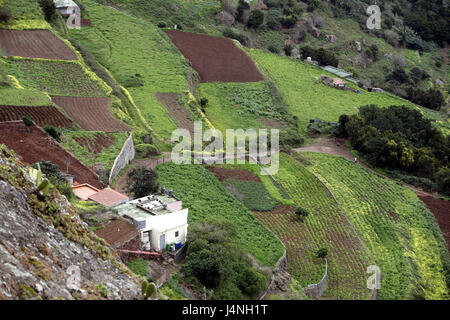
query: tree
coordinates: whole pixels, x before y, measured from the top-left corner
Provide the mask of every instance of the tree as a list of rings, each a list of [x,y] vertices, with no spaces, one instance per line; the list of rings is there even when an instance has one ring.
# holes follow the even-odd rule
[[[0,6],[0,22],[6,23],[7,24],[10,20],[12,17],[11,11],[6,7]]]
[[[316,256],[319,258],[326,258],[326,257],[328,253],[328,252],[327,248],[321,248],[316,251]]]
[[[247,25],[251,28],[256,28],[264,23],[264,13],[260,10],[253,10],[250,14],[249,19]]]
[[[137,167],[139,168],[134,168],[128,173],[127,178],[127,183],[129,192],[133,193],[134,197],[138,198],[146,196],[153,193],[157,192],[159,188],[159,185],[157,181],[158,177],[157,173],[154,170],[143,167]]]
[[[303,222],[305,218],[309,215],[309,212],[305,209],[301,207],[296,207],[294,210],[294,212],[301,221]]]
[[[442,167],[444,168],[439,169],[437,173],[436,174],[436,181],[438,185],[439,190],[446,195],[450,195],[450,168],[446,167]]]
[[[40,0],[39,3],[44,13],[45,19],[46,21],[51,22],[55,21],[57,15],[56,11],[56,7],[53,1],[54,0]]]

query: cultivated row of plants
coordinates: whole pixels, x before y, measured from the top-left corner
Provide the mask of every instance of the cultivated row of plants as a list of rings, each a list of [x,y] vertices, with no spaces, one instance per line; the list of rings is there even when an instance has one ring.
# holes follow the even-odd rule
[[[448,299],[448,289],[450,285],[450,257],[442,233],[433,215],[417,197],[414,192],[388,179],[379,176],[341,157],[317,153],[307,153],[313,162],[309,169],[328,185],[343,208],[347,216],[370,251],[376,263],[380,267],[382,274],[381,288],[378,293],[378,299],[407,299],[416,298],[439,299]]]

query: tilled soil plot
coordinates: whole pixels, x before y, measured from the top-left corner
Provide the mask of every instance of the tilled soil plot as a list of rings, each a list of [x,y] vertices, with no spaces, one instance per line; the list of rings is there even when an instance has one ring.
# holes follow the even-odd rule
[[[73,51],[61,40],[50,31],[46,30],[0,30],[0,46],[6,56],[17,56],[31,58],[56,59],[59,60],[77,60],[77,57]]]
[[[227,179],[245,180],[247,181],[262,182],[260,178],[252,172],[245,170],[235,169],[237,170],[210,166],[209,166],[205,168],[215,175],[218,180],[222,182],[223,181]]]
[[[60,112],[57,108],[50,106],[35,107],[25,106],[0,106],[0,122],[13,121],[21,120],[25,115],[29,115],[33,121],[42,127],[46,125],[50,125],[56,127],[70,127],[73,125],[72,121]]]
[[[103,149],[109,148],[109,147],[113,145],[115,141],[115,137],[111,134],[105,133],[107,134],[95,134],[94,136],[90,137],[74,137],[73,139],[79,144],[87,149],[90,153],[97,154],[101,153]]]
[[[450,249],[450,201],[435,198],[431,196],[425,196],[419,195],[419,197],[426,205],[429,209],[434,215],[438,223],[446,241],[449,249]]]
[[[43,160],[50,161],[58,166],[61,172],[66,173],[66,169],[67,163],[69,168],[68,173],[75,176],[75,180],[80,183],[88,183],[100,189],[104,187],[95,173],[83,164],[39,127],[34,126],[26,127],[22,121],[15,121],[13,122],[6,122],[0,123],[0,143],[5,144],[8,148],[12,149],[23,158],[23,161],[30,164]]]
[[[130,130],[126,125],[115,119],[111,116],[108,109],[110,102],[109,98],[76,97],[69,97],[53,96],[52,98],[53,102],[62,107],[73,120],[79,124],[81,128],[88,131],[121,132],[129,132]]]
[[[189,33],[183,32],[176,30],[165,30],[165,32],[186,58],[191,62],[192,66],[200,76],[200,82],[251,82],[264,81],[263,77],[251,59],[229,39]]]
[[[195,133],[194,132],[194,124],[192,120],[190,120],[190,114],[188,110],[182,105],[178,101],[179,94],[169,93],[156,93],[156,96],[159,101],[165,105],[168,110],[171,117],[175,122],[178,128],[188,129],[191,134]]]

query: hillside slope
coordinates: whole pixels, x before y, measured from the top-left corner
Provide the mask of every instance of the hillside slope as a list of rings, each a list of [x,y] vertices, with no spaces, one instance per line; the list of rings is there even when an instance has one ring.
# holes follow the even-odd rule
[[[131,272],[113,256],[103,240],[94,236],[75,213],[73,207],[56,192],[44,200],[38,198],[36,188],[25,171],[26,169],[10,151],[0,144],[0,279],[2,283],[0,287],[0,299],[137,299],[140,293],[140,284],[138,279],[131,276]],[[67,288],[67,282],[71,275],[70,266],[78,267],[80,271],[79,290]]]

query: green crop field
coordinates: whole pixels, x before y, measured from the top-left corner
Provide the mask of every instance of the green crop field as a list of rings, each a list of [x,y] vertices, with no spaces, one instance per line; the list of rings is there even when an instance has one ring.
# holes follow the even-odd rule
[[[309,64],[257,50],[248,49],[247,52],[256,62],[260,69],[275,82],[289,107],[291,113],[298,116],[300,125],[305,128],[310,119],[318,118],[336,123],[341,114],[354,114],[358,112],[358,107],[370,104],[376,104],[380,106],[385,107],[392,105],[407,105],[415,107],[412,103],[397,97],[384,93],[372,93],[364,91],[360,94],[349,91],[340,90],[326,86],[318,81],[319,77],[327,72]]]
[[[128,133],[122,132],[106,133],[102,132],[72,131],[66,130],[64,134],[66,141],[61,144],[78,159],[86,165],[90,167],[95,164],[100,163],[104,166],[106,170],[110,170],[112,168],[115,159],[122,149],[124,143],[128,137]],[[106,146],[101,146],[99,142],[104,140],[108,142]]]
[[[206,32],[210,34],[217,34],[218,32],[214,27],[217,23],[214,18],[214,14],[220,10],[220,0],[174,0],[170,1],[162,0],[95,0],[99,3],[109,5],[113,5],[118,8],[135,16],[148,21],[155,25],[163,23],[168,27],[173,27],[175,24],[187,31],[198,33],[202,33]],[[176,5],[176,10],[173,9]]]
[[[322,247],[328,249],[328,288],[325,294],[327,298],[342,299],[368,299],[370,294],[366,286],[366,268],[372,263],[369,254],[360,243],[357,235],[351,227],[340,209],[326,188],[303,166],[296,160],[284,154],[281,154],[279,171],[274,177],[277,181],[290,196],[295,204],[306,209],[310,212],[304,222],[297,221],[293,214],[280,216],[276,220],[268,215],[267,220],[271,227],[279,236],[287,239],[288,255],[288,261],[291,273],[303,286],[320,281],[323,275],[323,266],[318,265],[314,258],[314,252]],[[287,232],[287,236],[283,235]]]
[[[42,93],[37,90],[31,89],[22,89],[7,87],[2,87],[0,90],[0,105],[30,106],[47,106],[52,105],[52,102]]]
[[[224,188],[216,177],[206,169],[198,165],[176,165],[172,163],[166,163],[156,167],[156,171],[159,176],[158,180],[161,186],[165,186],[168,189],[173,189],[175,195],[182,199],[184,207],[189,208],[188,222],[191,224],[208,217],[222,217],[230,221],[236,225],[238,236],[238,241],[243,249],[249,253],[259,262],[269,266],[273,267],[282,255],[284,250],[282,245],[276,237],[262,225],[242,203],[233,196]]]
[[[132,17],[126,14],[105,6],[100,5],[92,1],[84,0],[82,2],[94,27],[70,30],[70,36],[78,41],[90,51],[98,61],[110,71],[117,81],[126,87],[147,121],[157,134],[165,138],[170,138],[172,131],[176,129],[176,125],[169,115],[166,107],[156,99],[155,92],[168,92],[181,93],[189,89],[187,77],[191,69],[182,55],[172,44],[166,35],[154,25]],[[139,84],[130,83],[130,79],[141,79]]]
[[[207,118],[211,121],[215,128],[225,133],[225,129],[244,128],[253,128],[268,127],[264,123],[260,123],[262,118],[280,120],[280,116],[273,103],[268,83],[264,82],[251,82],[247,83],[205,83],[200,85],[198,89],[198,95],[201,99],[204,97],[208,99],[208,103],[205,109]]]
[[[360,236],[367,245],[382,273],[382,281],[378,299],[409,299],[416,298],[439,299],[448,299],[448,282],[450,282],[450,259],[446,244],[438,225],[433,215],[411,190],[373,173],[341,157],[317,153],[306,153],[314,163],[308,168],[313,172],[331,189]]]
[[[52,95],[65,96],[80,96],[97,97],[106,96],[106,93],[101,90],[94,81],[91,80],[79,64],[72,62],[46,61],[27,59],[6,59],[6,68],[7,72],[15,77],[22,86],[28,89],[34,89],[47,92]]]

